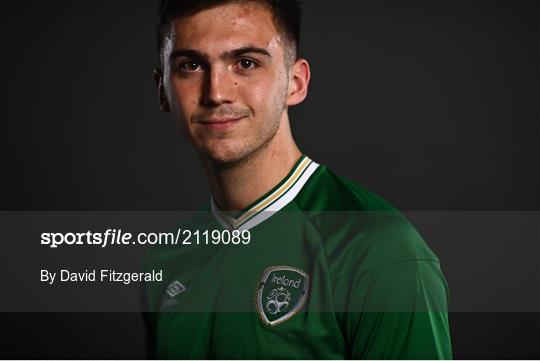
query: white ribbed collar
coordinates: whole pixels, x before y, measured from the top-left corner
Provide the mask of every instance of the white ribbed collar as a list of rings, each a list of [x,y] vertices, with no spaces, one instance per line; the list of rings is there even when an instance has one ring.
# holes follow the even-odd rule
[[[220,210],[212,197],[210,201],[211,211],[216,220],[225,228],[231,230],[248,230],[261,223],[283,208],[293,200],[303,187],[319,165],[303,154],[288,175],[273,189],[244,210],[235,218]]]

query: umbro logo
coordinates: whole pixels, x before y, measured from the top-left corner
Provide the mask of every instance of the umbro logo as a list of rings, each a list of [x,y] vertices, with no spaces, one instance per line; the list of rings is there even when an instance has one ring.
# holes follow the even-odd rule
[[[176,280],[170,284],[169,285],[166,292],[172,299],[186,290],[186,288],[183,284]]]

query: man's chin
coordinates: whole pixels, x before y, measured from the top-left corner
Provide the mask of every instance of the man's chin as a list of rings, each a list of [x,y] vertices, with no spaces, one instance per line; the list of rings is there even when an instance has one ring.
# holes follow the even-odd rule
[[[203,158],[218,166],[231,167],[240,164],[252,158],[266,149],[272,138],[270,138],[266,141],[262,142],[261,139],[245,139],[241,140],[235,139],[223,139],[210,141],[205,144],[200,144],[196,147]]]
[[[233,166],[241,162],[248,157],[249,157],[249,153],[244,150],[238,149],[222,148],[217,149],[206,149],[201,151],[201,155],[213,163],[217,165],[224,166]]]

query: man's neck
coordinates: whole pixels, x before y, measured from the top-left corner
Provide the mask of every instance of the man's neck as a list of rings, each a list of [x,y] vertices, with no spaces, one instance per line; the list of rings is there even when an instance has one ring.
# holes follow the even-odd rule
[[[295,143],[292,141],[285,145],[271,142],[266,146],[254,153],[249,158],[229,167],[220,167],[209,161],[205,161],[205,167],[209,176],[211,188],[215,200],[221,209],[225,211],[241,211],[268,192],[283,180],[289,173],[302,155]]]

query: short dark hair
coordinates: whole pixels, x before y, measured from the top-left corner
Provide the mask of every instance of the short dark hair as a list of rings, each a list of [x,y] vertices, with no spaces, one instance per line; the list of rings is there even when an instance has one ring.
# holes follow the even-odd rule
[[[301,20],[301,7],[298,0],[160,0],[157,9],[156,19],[157,27],[157,48],[160,61],[162,60],[163,43],[168,32],[171,22],[176,18],[189,16],[210,8],[229,3],[258,3],[266,7],[272,14],[275,26],[283,35],[290,50],[288,55],[294,62],[298,55]]]

